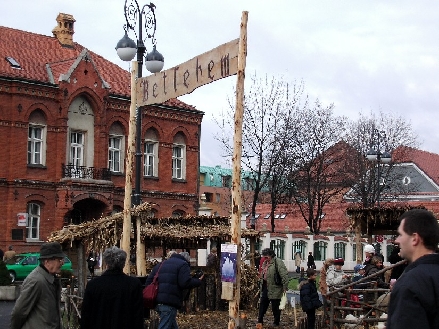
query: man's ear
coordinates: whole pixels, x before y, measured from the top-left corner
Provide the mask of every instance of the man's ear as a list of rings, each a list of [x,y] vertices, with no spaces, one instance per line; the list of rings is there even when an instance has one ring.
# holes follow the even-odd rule
[[[422,239],[418,233],[413,233],[412,236],[412,244],[413,246],[417,246],[421,244],[423,244],[423,240]]]

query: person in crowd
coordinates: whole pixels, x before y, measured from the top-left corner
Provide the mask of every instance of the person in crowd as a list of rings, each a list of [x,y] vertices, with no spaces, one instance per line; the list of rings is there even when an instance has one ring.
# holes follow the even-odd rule
[[[142,286],[139,279],[126,275],[123,270],[127,260],[127,255],[125,251],[115,246],[105,249],[103,255],[103,259],[106,265],[106,270],[99,276],[88,282],[85,290],[81,313],[81,329],[104,328],[128,328],[143,329],[143,305]]]
[[[93,252],[90,252],[88,257],[87,260],[87,266],[91,276],[94,277],[95,267],[97,263],[96,257],[94,256]]]
[[[139,279],[126,275],[123,271],[127,259],[127,255],[125,251],[115,246],[105,249],[103,255],[103,259],[106,265],[106,270],[99,276],[88,282],[85,291],[81,312],[81,329],[102,328],[130,328],[143,329],[143,307],[142,286]]]
[[[159,269],[158,280],[159,285],[157,299],[157,305],[156,310],[159,314],[160,318],[158,329],[164,329],[173,328],[178,329],[178,325],[176,319],[177,311],[183,306],[183,300],[188,289],[196,288],[200,286],[204,277],[203,274],[200,278],[192,277],[190,271],[190,255],[186,252],[172,254],[170,258],[161,263],[156,265],[148,276],[145,284],[148,285],[152,282],[154,277]]]
[[[365,256],[366,256],[363,265],[365,265],[365,276],[368,276],[369,274],[370,268],[372,267],[371,262],[372,257],[375,255],[375,249],[371,244],[367,244],[364,248]]]
[[[315,311],[323,305],[319,298],[318,292],[316,287],[316,283],[317,273],[315,269],[309,268],[306,271],[308,280],[304,281],[299,284],[300,296],[300,302],[303,310],[307,315],[307,329],[315,329],[315,319],[316,321]]]
[[[399,278],[402,274],[407,266],[407,262],[394,267],[391,270],[390,276],[389,278],[390,280],[395,279],[395,280]],[[403,260],[403,259],[399,254],[400,250],[399,246],[395,246],[392,250],[391,254],[389,255],[388,260],[391,264],[395,264]]]
[[[334,265],[334,259],[332,258],[327,258],[323,263],[323,265],[321,269],[320,270],[320,277],[319,288],[322,295],[324,298],[328,291],[328,287],[326,279],[327,277],[327,272],[329,268],[330,267]],[[325,298],[324,299],[324,303],[325,302]]]
[[[56,275],[61,273],[61,266],[63,265],[65,254],[63,253],[61,245],[57,242],[43,243],[40,248],[40,265],[35,268],[26,278],[21,287],[21,292],[12,311],[11,316],[10,329],[43,328],[61,329],[60,305],[61,293],[61,287],[60,280]]]
[[[334,260],[334,265],[330,266],[328,269],[326,276],[326,282],[329,289],[332,286],[337,286],[345,284],[349,281],[350,277],[349,275],[345,274],[342,268],[344,264],[344,259],[342,258],[337,258],[335,259]]]
[[[305,277],[305,271],[304,267],[301,267],[300,273],[300,277],[298,279],[299,284],[300,282],[305,281],[308,279],[306,278]]]
[[[0,250],[0,260],[3,260],[4,254],[4,252],[1,248]]]
[[[13,251],[13,247],[11,244],[8,249],[4,254],[3,257],[3,261],[5,261],[5,262],[14,257],[15,257],[16,253],[14,249]]]
[[[404,272],[393,285],[388,308],[387,329],[400,329],[412,328],[435,329],[439,328],[439,314],[438,310],[439,304],[439,256],[436,252],[439,241],[439,227],[437,218],[429,211],[422,209],[412,209],[400,216],[400,224],[398,228],[398,236],[394,242],[400,247],[400,256],[409,262]]]
[[[170,250],[170,252],[169,250],[166,256],[166,259],[169,259],[173,254],[178,253],[174,250]]]
[[[384,268],[383,263],[381,257],[377,256],[373,256],[370,263],[371,265],[367,276],[370,276],[380,271]],[[376,281],[377,283],[377,287],[379,288],[388,289],[390,286],[390,284],[385,282],[384,277],[384,273],[379,274],[381,275],[377,275],[371,278],[371,281]]]
[[[365,272],[365,265],[361,264],[358,264],[354,266],[354,274],[352,278],[352,282],[355,282],[363,278],[364,278]],[[357,287],[355,286],[353,287],[357,289]]]
[[[217,252],[217,248],[216,247],[212,247],[210,253],[207,258],[207,262],[206,266],[209,267],[214,267],[219,265],[218,260]]]
[[[300,270],[302,259],[300,250],[296,250],[296,252],[294,256],[295,263],[296,269],[296,273],[300,273]]]
[[[323,266],[320,270],[320,274],[319,289],[321,293],[323,301],[323,307],[325,318],[326,318],[327,313],[328,309],[328,305],[326,295],[328,291],[328,286],[326,281],[327,273],[328,270],[330,266],[333,266],[334,262],[334,258],[328,258],[323,262]]]
[[[313,256],[312,252],[309,252],[307,262],[307,267],[310,268],[314,269],[316,268],[315,264],[315,260]]]
[[[286,292],[288,288],[288,271],[283,261],[277,258],[274,250],[267,248],[262,251],[262,256],[266,258],[261,266],[260,277],[260,291],[261,289],[260,299],[257,328],[262,328],[263,324],[263,319],[270,303],[274,319],[273,325],[277,328],[280,324],[281,310],[279,309],[280,301],[284,292]],[[281,281],[281,285],[276,285],[275,278],[276,272],[280,275]]]
[[[255,251],[254,256],[254,263],[256,270],[259,270],[259,267],[261,263],[261,256],[259,252],[257,251]]]

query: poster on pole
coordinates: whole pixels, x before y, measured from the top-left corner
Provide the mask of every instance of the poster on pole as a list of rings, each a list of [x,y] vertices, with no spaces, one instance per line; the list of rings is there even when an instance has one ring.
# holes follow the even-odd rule
[[[221,258],[220,262],[221,276],[221,282],[229,282],[236,283],[236,273],[237,248],[237,244],[221,244]]]

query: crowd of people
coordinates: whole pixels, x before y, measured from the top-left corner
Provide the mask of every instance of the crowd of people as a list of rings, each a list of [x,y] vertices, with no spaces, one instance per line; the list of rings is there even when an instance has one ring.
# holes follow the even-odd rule
[[[400,264],[392,268],[390,275],[384,276],[383,257],[377,253],[372,245],[365,245],[365,262],[355,266],[353,275],[345,273],[343,269],[344,262],[343,258],[327,259],[318,273],[311,252],[308,256],[306,274],[299,284],[301,306],[308,318],[308,329],[315,328],[316,310],[323,306],[325,310],[333,288],[356,282],[360,285],[373,279],[379,288],[390,289],[390,300],[388,306],[387,329],[424,328],[430,329],[439,328],[439,275],[439,256],[437,252],[439,240],[439,227],[437,219],[431,212],[421,209],[409,210],[401,216],[395,243],[397,246],[389,259],[394,265],[404,259],[407,264]],[[125,274],[123,270],[127,259],[126,251],[114,246],[104,251],[102,257],[106,270],[99,276],[91,278],[86,287],[81,312],[81,328],[143,328],[144,317],[144,308],[141,283],[139,279]],[[34,328],[61,328],[60,303],[61,287],[59,277],[65,256],[59,243],[51,242],[42,244],[40,251],[40,265],[31,272],[22,284],[20,295],[16,302],[11,315],[11,329]],[[156,274],[158,278],[158,291],[155,308],[160,317],[158,329],[177,328],[177,314],[190,290],[200,286],[204,277],[203,273],[195,276],[191,273],[189,252],[170,251],[166,259],[154,267],[146,280],[146,285],[151,284]],[[277,257],[274,250],[266,248],[261,253],[257,266],[260,286],[258,318],[256,328],[263,329],[264,317],[270,305],[274,320],[272,326],[279,327],[281,322],[281,299],[288,289],[289,279],[288,271],[283,261]],[[208,267],[219,267],[217,250],[214,246],[207,258]],[[94,275],[92,266],[96,260],[96,255],[89,254],[90,274]],[[15,253],[11,245],[8,251],[4,253],[3,259]],[[300,266],[301,255],[297,251],[295,258]],[[318,289],[315,281],[320,274],[320,283]],[[353,285],[354,289],[361,286]],[[302,266],[301,272],[306,272]]]

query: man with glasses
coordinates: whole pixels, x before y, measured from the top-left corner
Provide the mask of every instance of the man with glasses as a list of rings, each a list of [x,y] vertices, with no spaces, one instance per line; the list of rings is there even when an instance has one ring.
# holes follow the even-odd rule
[[[61,273],[61,266],[63,265],[65,254],[63,253],[61,245],[57,242],[43,244],[40,249],[40,265],[35,268],[25,279],[21,288],[21,292],[12,311],[11,318],[11,329],[45,328],[50,329],[61,329],[60,309],[61,287],[60,280],[55,276]]]

